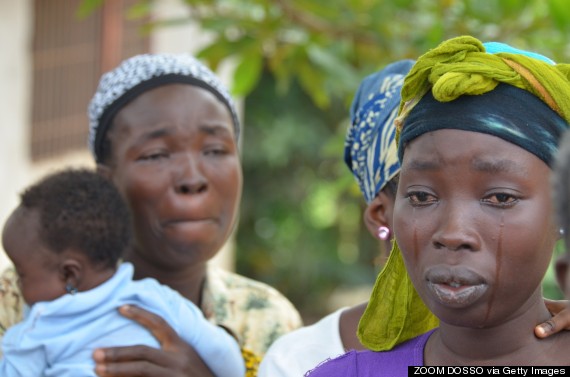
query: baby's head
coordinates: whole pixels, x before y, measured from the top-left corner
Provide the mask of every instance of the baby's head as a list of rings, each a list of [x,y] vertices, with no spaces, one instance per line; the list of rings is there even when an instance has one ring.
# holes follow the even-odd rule
[[[130,215],[126,205],[118,192],[111,182],[92,171],[81,169],[75,170],[69,169],[49,175],[25,190],[21,195],[21,203],[12,213],[5,224],[2,235],[2,242],[4,249],[14,265],[19,276],[22,293],[26,302],[30,305],[40,301],[49,301],[57,298],[68,292],[90,289],[94,283],[102,283],[97,275],[109,276],[109,272],[115,270],[118,261],[130,242],[131,236]]]

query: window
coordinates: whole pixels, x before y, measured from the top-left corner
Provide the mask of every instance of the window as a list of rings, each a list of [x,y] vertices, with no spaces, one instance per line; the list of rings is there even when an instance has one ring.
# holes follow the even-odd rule
[[[88,127],[87,106],[95,90],[101,74],[114,67],[126,57],[141,53],[148,52],[149,39],[141,34],[140,29],[145,20],[125,20],[126,10],[135,2],[131,0],[115,0],[105,2],[101,9],[84,19],[80,19],[75,15],[79,1],[75,0],[34,0],[33,74],[31,133],[31,157],[33,161],[56,156],[62,153],[86,148]]]

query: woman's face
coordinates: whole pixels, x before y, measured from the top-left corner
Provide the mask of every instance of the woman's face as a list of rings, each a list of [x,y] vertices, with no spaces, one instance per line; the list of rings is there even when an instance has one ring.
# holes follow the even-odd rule
[[[410,142],[405,151],[394,213],[394,231],[412,281],[427,306],[443,322],[460,326],[479,328],[495,325],[524,312],[541,296],[540,284],[549,263],[557,234],[553,219],[549,186],[550,170],[546,164],[532,154],[521,148],[494,136],[466,131],[444,129],[425,134]]]
[[[134,221],[136,254],[157,267],[180,268],[207,261],[215,255],[227,239],[232,229],[240,200],[242,184],[242,175],[231,115],[226,106],[207,90],[184,84],[172,84],[159,87],[145,92],[122,109],[115,117],[109,136],[112,148],[109,170],[112,179],[130,205]]]

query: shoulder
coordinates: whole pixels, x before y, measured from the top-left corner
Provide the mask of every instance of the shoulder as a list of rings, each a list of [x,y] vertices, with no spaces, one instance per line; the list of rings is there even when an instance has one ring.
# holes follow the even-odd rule
[[[239,336],[245,347],[262,356],[272,342],[280,336],[301,326],[302,322],[299,313],[288,299],[275,289],[264,283],[230,272],[214,267],[209,267],[205,286],[203,292],[201,309],[210,321],[226,326]]]
[[[316,367],[305,374],[306,377],[318,377],[322,376],[333,377],[347,377],[359,375],[357,368],[357,360],[359,357],[360,352],[353,350],[335,358],[324,361]]]
[[[217,268],[209,268],[207,277],[206,288],[214,299],[219,298],[231,299],[245,311],[282,311],[291,315],[298,316],[298,312],[289,300],[282,294],[274,288],[264,283],[230,272]]]
[[[259,376],[283,376],[302,375],[323,361],[342,354],[345,352],[340,338],[339,329],[339,321],[340,315],[344,309],[343,308],[325,317],[316,323],[312,325],[295,330],[282,336],[273,343],[261,363]]]
[[[402,376],[407,376],[408,370],[408,366],[423,365],[423,351],[428,338],[433,333],[433,329],[431,331],[409,340],[397,346],[389,351],[378,352],[370,351],[351,351],[337,358],[325,362],[306,375],[312,377],[328,376],[332,377],[337,376],[383,377]]]
[[[407,376],[408,365],[413,365],[407,360],[400,358],[391,351],[382,352],[366,351],[358,351],[352,350],[336,358],[325,361],[305,375],[309,377],[318,377],[325,376],[332,377],[339,376],[380,377]]]

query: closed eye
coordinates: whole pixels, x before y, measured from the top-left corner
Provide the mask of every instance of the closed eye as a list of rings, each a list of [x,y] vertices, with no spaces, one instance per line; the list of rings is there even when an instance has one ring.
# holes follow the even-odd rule
[[[146,153],[142,155],[138,158],[138,160],[145,161],[151,161],[158,160],[169,157],[169,153],[165,151],[154,151],[152,152]]]
[[[209,148],[204,151],[205,156],[206,155],[210,155],[219,156],[228,154],[228,150],[224,148]]]

